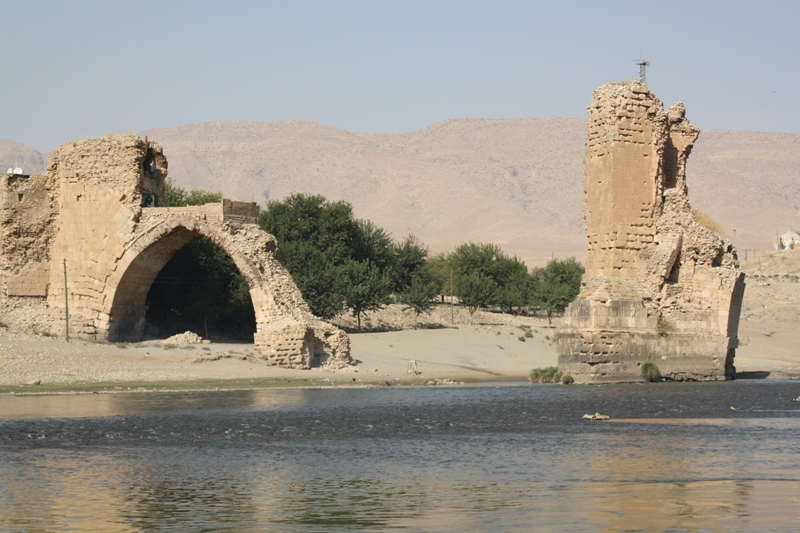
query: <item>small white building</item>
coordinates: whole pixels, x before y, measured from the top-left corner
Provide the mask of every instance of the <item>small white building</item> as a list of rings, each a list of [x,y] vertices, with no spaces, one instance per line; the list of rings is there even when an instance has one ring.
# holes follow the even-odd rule
[[[794,231],[789,231],[778,237],[778,241],[774,243],[774,250],[785,250],[794,249],[800,245],[800,234]]]

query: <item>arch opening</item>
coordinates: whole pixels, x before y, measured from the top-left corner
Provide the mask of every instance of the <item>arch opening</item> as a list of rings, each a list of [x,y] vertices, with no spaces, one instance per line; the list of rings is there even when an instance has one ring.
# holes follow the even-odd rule
[[[145,302],[146,308],[144,337],[166,338],[175,334],[191,331],[205,338],[217,341],[252,343],[256,327],[255,312],[247,283],[230,257],[208,238],[203,237],[180,248],[156,276],[148,292]]]
[[[241,275],[241,268],[226,250],[207,237],[196,227],[189,229],[182,225],[177,225],[133,257],[116,285],[109,314],[108,337],[110,341],[141,341],[146,335],[165,338],[172,334],[190,330],[204,337],[217,334],[223,339],[252,342],[256,327],[256,314],[251,297],[248,281]],[[227,304],[233,291],[237,303],[236,310],[229,309]],[[224,272],[229,279],[222,280],[219,272]]]

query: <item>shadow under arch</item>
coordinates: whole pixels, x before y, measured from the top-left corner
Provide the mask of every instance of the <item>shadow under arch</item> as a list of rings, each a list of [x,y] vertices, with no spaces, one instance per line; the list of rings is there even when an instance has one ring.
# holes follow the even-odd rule
[[[158,274],[179,249],[205,236],[229,256],[247,284],[254,310],[256,326],[253,343],[268,364],[296,368],[309,368],[315,363],[342,367],[352,364],[349,339],[343,331],[313,315],[288,272],[276,258],[277,244],[275,237],[265,232],[256,224],[229,220],[212,210],[191,209],[185,213],[154,208],[139,224],[143,229],[126,246],[105,284],[99,308],[90,308],[99,315],[96,327],[101,337],[111,341],[136,341],[143,337],[147,307],[146,300],[149,290]]]
[[[264,294],[252,294],[263,292],[259,282],[260,274],[259,266],[252,263],[235,242],[217,227],[195,218],[174,218],[160,223],[139,237],[133,245],[128,248],[119,262],[119,266],[109,280],[106,301],[111,301],[108,310],[108,340],[113,342],[142,340],[144,331],[147,294],[159,273],[175,254],[181,248],[204,237],[208,238],[231,258],[249,287],[253,302],[269,303],[271,299]],[[270,311],[269,307],[253,304],[257,324],[266,322],[268,318],[261,315]],[[271,243],[274,250],[274,238]]]

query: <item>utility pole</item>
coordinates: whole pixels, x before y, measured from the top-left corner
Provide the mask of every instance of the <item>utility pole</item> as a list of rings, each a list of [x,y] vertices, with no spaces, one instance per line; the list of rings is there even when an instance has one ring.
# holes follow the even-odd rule
[[[453,293],[452,295],[451,293],[451,325],[454,325],[454,294],[453,271],[452,266],[451,268],[451,285],[450,289],[451,288],[450,292]]]
[[[64,284],[65,300],[65,339],[69,344],[69,316],[68,299],[67,276],[66,259],[63,259]]]
[[[764,335],[769,337],[768,320],[768,288],[770,287],[770,283],[766,282],[759,282],[759,286],[763,287],[763,309]]]

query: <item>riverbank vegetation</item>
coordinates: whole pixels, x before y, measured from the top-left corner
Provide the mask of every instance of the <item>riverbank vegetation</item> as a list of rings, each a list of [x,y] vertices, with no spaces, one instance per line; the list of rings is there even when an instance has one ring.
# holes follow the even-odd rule
[[[538,368],[532,370],[529,376],[529,381],[533,383],[542,383],[569,384],[575,383],[571,375],[562,373],[556,366],[550,366],[552,367]]]
[[[329,320],[344,312],[352,313],[360,330],[363,314],[395,302],[417,315],[428,313],[436,302],[448,299],[466,308],[472,315],[477,309],[497,310],[514,314],[540,312],[550,318],[563,311],[578,294],[584,267],[574,259],[550,261],[545,267],[530,269],[518,258],[509,256],[496,244],[466,242],[450,253],[431,256],[426,245],[412,234],[396,240],[386,231],[370,221],[356,218],[349,202],[331,201],[320,195],[294,194],[281,201],[270,201],[260,215],[258,225],[278,240],[278,258],[291,275],[313,313],[318,317]],[[169,318],[202,323],[205,335],[209,336],[209,323],[215,327],[242,325],[245,329],[254,327],[254,316],[247,286],[232,261],[208,239],[203,238],[181,249],[160,273],[148,298],[148,320],[161,321]],[[168,182],[165,196],[169,206],[200,205],[221,200],[221,194],[202,191],[186,191]]]

